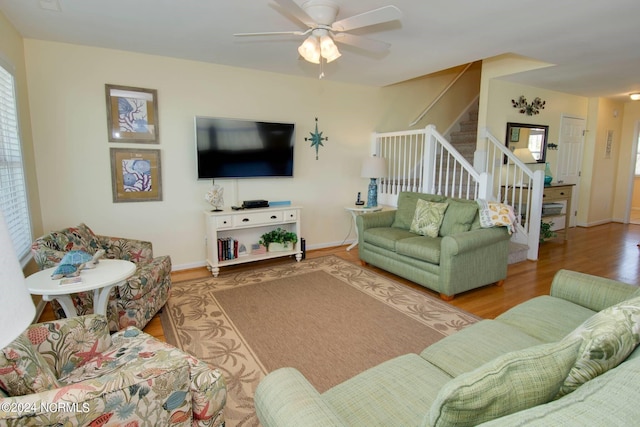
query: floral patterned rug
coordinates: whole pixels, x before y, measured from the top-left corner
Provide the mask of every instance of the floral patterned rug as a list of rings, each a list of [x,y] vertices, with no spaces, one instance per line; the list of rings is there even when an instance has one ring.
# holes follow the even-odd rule
[[[428,345],[477,321],[477,317],[443,302],[334,256],[329,256],[239,272],[221,272],[220,276],[174,283],[171,296],[161,315],[166,341],[221,369],[227,383],[228,393],[225,415],[228,426],[259,426],[253,404],[253,394],[260,380],[269,372],[282,366],[292,366],[300,370],[320,392],[390,358],[410,352],[419,352]]]

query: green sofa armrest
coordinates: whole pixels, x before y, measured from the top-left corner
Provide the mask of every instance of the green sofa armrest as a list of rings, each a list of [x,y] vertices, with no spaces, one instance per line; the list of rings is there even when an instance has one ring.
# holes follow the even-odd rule
[[[369,228],[386,227],[391,227],[394,221],[396,210],[390,210],[388,211],[382,211],[369,213],[362,215],[357,216],[356,220],[359,230],[364,230]]]
[[[552,282],[550,295],[556,297],[561,298],[595,311],[599,311],[610,306],[630,298],[638,288],[635,286],[610,279],[573,271],[565,270],[559,270],[554,277]]]
[[[264,427],[297,427],[301,426],[310,427],[321,427],[344,426],[348,425],[326,403],[317,391],[298,370],[291,368],[281,368],[270,373],[261,381],[256,390],[254,399],[257,416]]]
[[[457,255],[478,249],[486,248],[489,245],[505,240],[509,240],[510,236],[504,227],[478,229],[443,237],[441,245],[442,255]]]

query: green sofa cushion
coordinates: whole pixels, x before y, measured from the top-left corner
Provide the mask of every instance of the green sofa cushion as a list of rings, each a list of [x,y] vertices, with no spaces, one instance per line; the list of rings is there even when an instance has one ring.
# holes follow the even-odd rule
[[[392,227],[409,230],[414,217],[417,203],[418,200],[423,200],[435,202],[442,202],[446,201],[446,197],[429,194],[413,192],[401,192],[398,197],[398,206]]]
[[[440,264],[441,244],[442,238],[438,237],[434,238],[421,236],[415,237],[416,236],[399,240],[396,244],[396,253],[431,263],[436,264]]]
[[[443,386],[430,409],[428,416],[430,425],[434,427],[452,426],[461,427],[475,425],[548,402],[555,396],[567,374],[576,360],[580,340],[564,341],[532,347],[503,355],[471,372],[460,375]]]
[[[416,206],[413,219],[410,227],[410,231],[417,234],[434,238],[438,236],[445,213],[448,207],[448,203],[444,202],[433,202],[422,200],[418,200]]]
[[[587,308],[580,306],[561,298],[545,295],[536,297],[518,305],[498,316],[495,320],[511,325],[544,342],[552,342],[561,340],[583,322],[595,314],[595,312]],[[544,312],[544,316],[539,315]]]
[[[438,234],[443,237],[471,230],[472,225],[478,214],[478,204],[474,201],[453,199],[449,198],[447,202],[449,206],[445,213],[444,219]]]
[[[515,327],[493,320],[482,320],[459,331],[429,346],[422,351],[420,356],[453,377],[471,371],[496,358],[506,353],[542,344],[543,342],[521,331]]]
[[[638,424],[638,408],[635,404],[639,398],[638,379],[640,375],[640,357],[622,363],[616,368],[609,371],[586,383],[574,392],[559,399],[485,423],[481,424],[482,427],[513,427],[517,426],[538,427],[560,426],[565,427],[588,427],[634,426]]]
[[[389,426],[418,426],[431,405],[440,388],[452,378],[414,354],[405,354],[371,368],[328,390],[322,394],[323,400],[345,421],[345,425],[353,427]]]
[[[577,360],[560,390],[559,397],[570,393],[588,381],[617,366],[623,361],[634,351],[640,340],[640,296],[620,303],[605,309],[599,312],[587,320],[574,331],[567,336],[567,340],[581,339],[582,343]]]
[[[405,230],[389,227],[382,227],[380,228],[372,228],[365,230],[363,238],[364,242],[370,243],[374,245],[388,250],[395,251],[397,241],[408,238],[414,238],[415,234]]]

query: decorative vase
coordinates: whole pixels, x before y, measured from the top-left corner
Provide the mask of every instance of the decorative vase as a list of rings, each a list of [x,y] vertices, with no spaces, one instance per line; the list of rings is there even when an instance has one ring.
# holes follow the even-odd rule
[[[372,178],[371,177],[370,182],[368,189],[368,194],[367,207],[377,207],[377,192],[378,194],[377,180],[376,178]]]
[[[553,179],[549,163],[546,163],[545,170],[544,185],[546,186],[550,186]]]

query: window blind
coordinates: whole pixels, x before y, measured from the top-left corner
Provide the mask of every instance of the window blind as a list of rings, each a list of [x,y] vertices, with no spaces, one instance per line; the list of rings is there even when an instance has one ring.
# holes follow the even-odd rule
[[[32,236],[23,161],[18,122],[15,81],[13,74],[0,62],[0,205],[17,255],[24,265],[30,253],[30,249]]]

